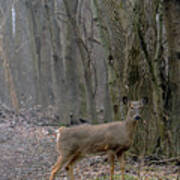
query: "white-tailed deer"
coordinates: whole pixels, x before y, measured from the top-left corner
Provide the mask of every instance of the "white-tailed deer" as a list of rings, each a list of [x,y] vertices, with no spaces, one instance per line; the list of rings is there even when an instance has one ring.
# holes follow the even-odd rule
[[[135,129],[137,123],[141,118],[140,113],[143,106],[149,101],[146,97],[139,101],[130,101],[124,96],[123,103],[128,105],[128,112],[125,120],[120,122],[115,122],[97,125],[81,125],[67,128],[63,127],[59,128],[57,134],[57,148],[60,154],[56,163],[53,167],[51,173],[49,180],[53,180],[57,171],[64,167],[66,168],[68,175],[71,180],[74,180],[73,170],[73,166],[76,161],[82,157],[88,154],[103,153],[107,154],[111,166],[110,171],[110,179],[113,180],[114,170],[114,160],[116,156],[120,162],[122,175],[122,179],[124,180],[124,154],[130,147],[132,143]]]

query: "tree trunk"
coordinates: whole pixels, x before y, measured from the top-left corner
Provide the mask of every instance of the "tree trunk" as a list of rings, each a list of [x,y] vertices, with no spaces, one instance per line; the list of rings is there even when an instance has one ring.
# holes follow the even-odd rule
[[[67,92],[68,110],[70,115],[71,113],[71,121],[74,121],[71,123],[78,123],[78,120],[80,116],[80,91],[79,87],[80,81],[79,75],[80,77],[79,69],[80,71],[80,62],[78,61],[78,57],[77,52],[78,50],[76,42],[76,37],[73,31],[75,30],[72,27],[70,22],[66,22],[68,23],[64,23],[65,31],[64,30],[64,35],[65,37],[63,42],[64,48],[64,52],[65,70],[65,74],[67,85]],[[76,17],[77,15],[78,0],[74,0],[73,2],[69,4],[69,8],[73,17]]]
[[[69,3],[65,0],[63,0],[68,18],[70,22],[72,27],[71,27],[74,31],[74,35],[76,38],[77,45],[80,53],[81,59],[83,66],[84,75],[85,81],[86,93],[87,101],[87,105],[88,115],[91,120],[92,123],[97,123],[96,106],[94,91],[93,85],[93,81],[91,72],[90,68],[91,68],[90,62],[91,64],[91,59],[90,55],[88,51],[88,48],[83,40],[83,39],[80,32],[80,27],[77,22],[75,15],[74,17],[73,15],[70,8],[71,7],[70,4],[72,3]]]
[[[169,50],[169,91],[170,89],[169,95],[169,99],[168,106],[170,113],[170,119],[173,129],[174,134],[173,135],[173,140],[175,144],[175,148],[174,151],[176,151],[178,155],[180,152],[180,144],[178,135],[180,132],[180,123],[179,119],[180,115],[180,67],[180,17],[180,1],[176,0],[165,0],[164,3],[165,24],[166,26],[167,35]]]
[[[48,24],[50,35],[50,41],[52,49],[51,66],[52,70],[53,84],[53,89],[55,97],[55,101],[56,109],[59,119],[61,125],[65,125],[70,124],[69,117],[69,113],[67,97],[67,86],[65,74],[65,67],[63,61],[63,55],[62,38],[61,34],[62,35],[60,23],[58,22],[57,17],[55,13],[56,8],[61,8],[61,5],[55,4],[54,1],[48,1],[50,2],[46,4],[46,11],[48,16],[47,21],[48,19]]]

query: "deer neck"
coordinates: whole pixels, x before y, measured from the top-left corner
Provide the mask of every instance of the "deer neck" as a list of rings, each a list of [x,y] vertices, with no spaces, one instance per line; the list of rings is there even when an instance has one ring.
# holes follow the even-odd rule
[[[136,128],[137,124],[137,120],[134,120],[132,114],[131,116],[131,112],[128,112],[125,122],[127,132],[130,138],[132,138]]]

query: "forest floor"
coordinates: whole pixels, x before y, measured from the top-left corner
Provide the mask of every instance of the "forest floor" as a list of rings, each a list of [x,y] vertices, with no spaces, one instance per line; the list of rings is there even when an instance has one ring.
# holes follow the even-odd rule
[[[55,137],[51,135],[53,131],[59,127],[54,125],[58,123],[58,119],[51,108],[44,112],[42,112],[38,106],[28,110],[22,109],[18,116],[4,105],[0,105],[0,180],[48,180],[48,179],[52,165],[56,162],[57,154],[55,147]],[[178,174],[180,170],[179,163],[166,163],[160,164],[148,163],[149,165],[144,164],[144,165],[140,167],[138,162],[127,157],[126,174],[126,179],[129,180],[138,179],[138,171],[143,178],[148,177],[146,180],[180,180],[180,176]],[[85,158],[76,164],[74,171],[75,176],[77,180],[103,180],[108,179],[109,172],[109,168],[106,156],[94,156]],[[65,169],[58,173],[56,179],[67,180]],[[115,179],[120,179],[120,169],[118,164],[116,161]]]

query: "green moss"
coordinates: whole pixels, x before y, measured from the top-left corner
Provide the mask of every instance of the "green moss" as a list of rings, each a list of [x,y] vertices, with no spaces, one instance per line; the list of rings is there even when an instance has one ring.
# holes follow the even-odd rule
[[[136,65],[132,65],[131,68],[131,72],[129,74],[129,81],[131,85],[133,85],[138,81],[140,80],[140,74],[139,76],[138,66]]]

